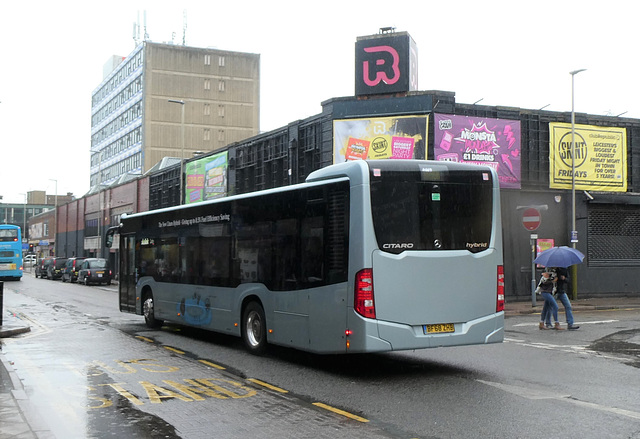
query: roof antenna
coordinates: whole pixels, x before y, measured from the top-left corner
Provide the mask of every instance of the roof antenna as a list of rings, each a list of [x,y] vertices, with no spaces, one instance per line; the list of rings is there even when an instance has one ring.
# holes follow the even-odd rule
[[[137,21],[133,23],[133,38],[135,46],[136,48],[140,43],[140,14],[138,10],[137,17]]]
[[[146,11],[145,9],[143,13],[143,17],[144,23],[143,21],[144,29],[144,41],[146,41],[149,39],[149,35],[147,32],[147,22]]]
[[[186,39],[187,19],[187,9],[183,10],[183,32],[182,45],[185,46],[186,44]]]

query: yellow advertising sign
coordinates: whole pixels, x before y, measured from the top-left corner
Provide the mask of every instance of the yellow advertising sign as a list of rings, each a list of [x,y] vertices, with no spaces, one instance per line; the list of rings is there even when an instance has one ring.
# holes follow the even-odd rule
[[[338,163],[351,160],[398,159],[407,159],[424,158],[426,154],[426,147],[428,116],[417,115],[415,116],[400,116],[372,118],[334,120],[334,163]]]
[[[584,190],[626,192],[627,188],[627,153],[626,132],[625,128],[584,125],[575,125],[575,160],[573,156],[571,124],[563,123],[550,123],[550,188],[563,189],[572,189],[572,169],[575,168],[575,189]]]

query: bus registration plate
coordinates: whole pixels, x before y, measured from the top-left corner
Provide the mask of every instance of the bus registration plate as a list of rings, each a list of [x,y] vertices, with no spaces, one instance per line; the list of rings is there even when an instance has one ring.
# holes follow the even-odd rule
[[[423,330],[425,334],[444,333],[450,333],[455,331],[453,323],[447,323],[445,324],[435,324],[423,325]]]

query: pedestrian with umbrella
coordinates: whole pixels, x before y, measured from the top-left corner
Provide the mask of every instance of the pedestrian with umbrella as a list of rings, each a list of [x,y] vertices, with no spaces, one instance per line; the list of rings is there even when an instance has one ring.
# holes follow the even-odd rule
[[[562,302],[563,306],[564,306],[567,324],[567,329],[572,330],[576,330],[580,327],[574,324],[574,317],[573,317],[571,304],[567,294],[569,282],[569,274],[567,268],[563,267],[557,267],[556,271],[558,278],[556,289],[556,300]],[[546,321],[550,322],[550,316],[548,313]]]
[[[565,309],[565,313],[569,330],[576,330],[580,327],[575,325],[570,302],[567,293],[569,278],[567,267],[582,262],[584,258],[584,254],[577,250],[566,246],[550,248],[542,253],[533,261],[547,267],[547,271],[555,273],[556,277],[555,289],[557,298],[561,301]],[[553,296],[550,297],[554,302],[548,301],[546,297],[541,316],[540,329],[545,329],[552,326],[550,320],[553,313],[555,321],[555,329],[562,329],[557,320],[557,314],[558,306]]]
[[[545,319],[549,320],[552,314],[556,325],[552,328],[558,330],[563,330],[558,320],[558,305],[553,295],[556,289],[557,279],[557,274],[554,269],[546,268],[541,277],[538,287],[544,300],[543,308],[539,325],[539,329],[543,330],[548,329],[545,324]]]

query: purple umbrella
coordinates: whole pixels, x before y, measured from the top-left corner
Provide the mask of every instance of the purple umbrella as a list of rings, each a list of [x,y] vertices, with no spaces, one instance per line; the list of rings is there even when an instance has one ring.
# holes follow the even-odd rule
[[[542,252],[538,256],[534,261],[536,263],[546,267],[566,267],[577,264],[582,263],[585,256],[579,250],[566,246],[560,246],[558,247],[553,247]]]

